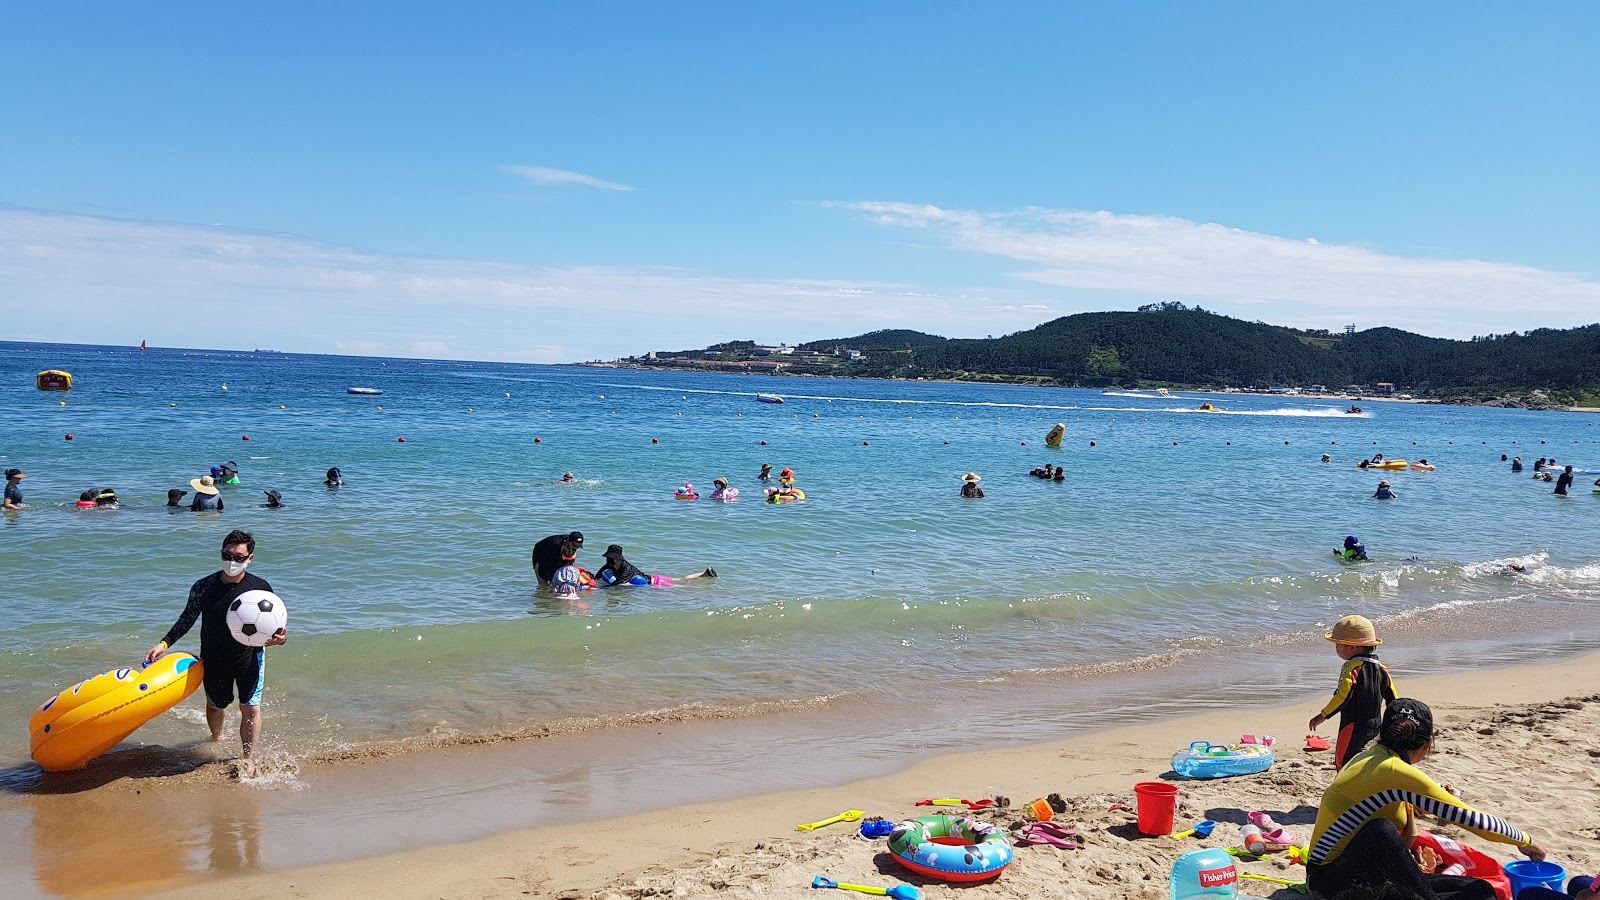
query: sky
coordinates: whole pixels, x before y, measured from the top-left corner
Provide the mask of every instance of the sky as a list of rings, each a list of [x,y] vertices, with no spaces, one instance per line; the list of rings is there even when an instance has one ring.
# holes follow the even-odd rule
[[[1393,327],[1449,338],[1600,322],[1600,6],[1586,0],[1540,3],[748,3],[110,3],[0,5],[0,339],[546,362],[599,359],[741,339],[792,343],[904,327],[957,337],[1001,336],[1070,314],[1175,300],[1246,319],[1307,328]]]

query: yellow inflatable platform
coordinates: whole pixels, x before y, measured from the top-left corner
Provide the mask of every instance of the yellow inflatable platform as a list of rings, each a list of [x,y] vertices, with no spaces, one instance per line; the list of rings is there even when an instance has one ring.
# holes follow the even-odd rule
[[[141,671],[122,667],[72,686],[43,704],[29,719],[31,757],[46,770],[62,771],[79,767],[119,743],[151,719],[177,705],[201,686],[204,668],[199,659],[184,652],[169,653]]]

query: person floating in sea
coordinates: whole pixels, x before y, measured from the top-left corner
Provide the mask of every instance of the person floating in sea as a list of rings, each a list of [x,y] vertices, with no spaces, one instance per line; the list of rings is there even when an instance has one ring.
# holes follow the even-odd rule
[[[279,491],[272,489],[264,490],[267,500],[265,507],[271,509],[283,508],[282,497]]]
[[[739,495],[739,489],[730,487],[727,477],[719,477],[713,480],[714,489],[709,498],[714,501],[729,502],[736,500]]]
[[[1359,614],[1341,618],[1324,637],[1334,643],[1337,654],[1345,661],[1333,696],[1320,713],[1311,718],[1309,728],[1314,731],[1337,712],[1341,716],[1335,755],[1336,769],[1341,769],[1378,734],[1385,703],[1397,699],[1390,673],[1377,658],[1375,648],[1382,643],[1370,621]]]
[[[20,489],[20,482],[28,476],[19,469],[11,468],[5,471],[6,483],[4,491],[3,510],[21,510],[24,506],[23,495]]]
[[[569,471],[564,473],[560,479],[560,482],[566,484],[570,484],[575,482],[575,476]]]
[[[786,467],[780,471],[779,480],[781,484],[785,484],[793,486],[795,482],[795,474],[792,468]]]
[[[1331,462],[1331,456],[1328,452],[1321,455],[1321,463],[1327,463]]]
[[[758,480],[765,482],[770,481],[772,468],[771,464],[767,463],[763,463],[758,476]]]
[[[574,552],[582,548],[584,539],[581,532],[573,531],[567,534],[558,534],[545,537],[536,543],[533,548],[531,561],[538,581],[542,584],[550,584],[557,570],[563,566],[564,562],[561,552],[562,544],[570,541],[574,546]]]
[[[174,488],[167,491],[167,507],[172,508],[182,508],[182,498],[187,495],[188,491]]]
[[[95,503],[95,507],[101,509],[120,509],[120,501],[114,489],[108,487],[99,489],[94,497]]]
[[[981,481],[981,477],[972,471],[962,476],[962,486],[960,490],[960,496],[964,498],[983,498],[985,495],[978,483]]]
[[[1418,471],[1435,471],[1436,467],[1428,463],[1428,461],[1424,458],[1410,465],[1410,469]]]
[[[638,586],[669,587],[674,584],[674,579],[658,574],[647,574],[633,565],[624,558],[623,546],[616,544],[608,545],[604,555],[606,562],[604,566],[594,574],[594,581],[603,586],[631,585]],[[677,580],[688,580],[705,577],[716,578],[716,570],[708,567],[702,571],[685,576]]]
[[[1573,466],[1567,464],[1557,480],[1553,494],[1565,496],[1569,493],[1567,490],[1574,481],[1573,470]]]
[[[209,474],[190,481],[191,488],[196,492],[189,508],[194,511],[223,511],[224,505],[219,489],[215,487],[214,480]]]
[[[1054,473],[1050,480],[1054,482],[1065,482],[1064,467],[1057,466],[1054,471]]]
[[[1389,499],[1398,499],[1398,494],[1392,490],[1389,480],[1382,480],[1379,484],[1375,492],[1372,496],[1376,499],[1388,500]]]
[[[343,486],[342,473],[339,467],[331,467],[327,471],[324,483],[327,487],[338,487]]]
[[[259,743],[261,731],[260,705],[264,686],[264,648],[249,647],[234,639],[227,623],[228,606],[243,593],[254,590],[272,591],[269,582],[245,571],[252,561],[255,541],[250,533],[234,529],[222,540],[222,569],[196,581],[191,587],[184,609],[164,638],[144,655],[147,666],[160,658],[191,629],[198,618],[200,622],[200,656],[204,662],[204,689],[206,697],[206,718],[213,741],[221,741],[227,707],[232,704],[237,689],[241,713],[239,731],[244,759],[250,759]],[[281,628],[267,641],[267,647],[286,644],[288,630]]]
[[[1333,553],[1342,559],[1350,561],[1360,560],[1365,561],[1368,557],[1362,544],[1355,535],[1347,535],[1344,540],[1342,549],[1334,549]]]

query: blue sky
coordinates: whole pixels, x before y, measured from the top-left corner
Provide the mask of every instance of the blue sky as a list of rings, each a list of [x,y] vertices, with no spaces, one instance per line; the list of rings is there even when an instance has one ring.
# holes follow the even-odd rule
[[[1392,326],[1449,337],[1600,321],[1600,7],[1592,3],[1230,4],[599,3],[91,4],[8,4],[0,37],[0,338],[545,361],[600,358],[742,338],[799,341],[901,326],[955,336],[1001,335],[1063,315],[1176,299],[1232,315],[1303,327]]]

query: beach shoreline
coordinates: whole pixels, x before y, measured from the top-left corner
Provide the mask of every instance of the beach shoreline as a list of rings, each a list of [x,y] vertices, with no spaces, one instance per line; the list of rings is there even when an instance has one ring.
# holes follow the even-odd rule
[[[867,884],[919,883],[928,898],[956,896],[956,889],[908,876],[844,823],[809,834],[794,831],[795,824],[858,808],[896,820],[929,812],[914,801],[939,795],[978,799],[997,791],[1008,794],[1014,810],[992,820],[1010,822],[1018,805],[1057,791],[1069,800],[1068,817],[1086,839],[1082,850],[1018,849],[1018,861],[992,885],[961,892],[966,897],[1126,897],[1152,900],[1166,894],[1165,869],[1180,852],[1204,846],[1228,846],[1238,829],[1198,843],[1140,839],[1130,830],[1131,814],[1107,809],[1113,801],[1133,805],[1132,784],[1163,777],[1170,755],[1193,740],[1236,740],[1241,732],[1278,735],[1279,763],[1261,777],[1180,783],[1179,822],[1261,808],[1276,811],[1299,837],[1307,838],[1317,799],[1332,774],[1329,755],[1303,752],[1298,738],[1324,698],[1315,694],[1276,708],[1214,711],[1107,729],[1062,740],[933,757],[886,775],[841,785],[796,789],[586,822],[570,822],[510,831],[467,842],[310,867],[267,870],[230,878],[205,877],[149,895],[174,898],[302,896],[633,898],[651,896],[806,897],[811,873]],[[1600,683],[1600,653],[1559,662],[1401,679],[1400,692],[1432,703],[1444,737],[1424,769],[1458,786],[1467,799],[1530,830],[1571,875],[1600,867],[1600,811],[1593,796],[1600,746],[1591,736],[1600,720],[1600,695],[1584,687]],[[1303,870],[1253,862],[1252,871],[1301,878]],[[1509,847],[1474,842],[1504,862],[1516,857]],[[1536,754],[1505,754],[1502,748],[1526,746],[1531,737],[1542,747]],[[1229,679],[1224,689],[1247,689],[1249,679]]]

